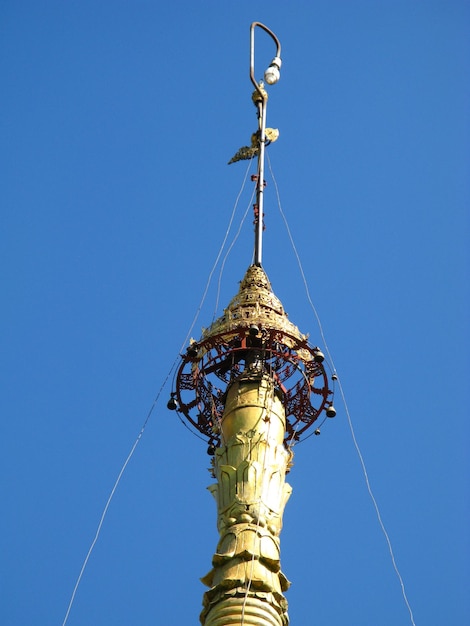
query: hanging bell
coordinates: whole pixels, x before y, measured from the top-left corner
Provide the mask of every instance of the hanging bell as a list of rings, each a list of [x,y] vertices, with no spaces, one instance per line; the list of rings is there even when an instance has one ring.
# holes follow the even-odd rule
[[[330,418],[334,418],[336,415],[336,411],[333,405],[330,405],[326,410],[326,416]]]
[[[259,333],[259,327],[256,325],[254,324],[249,327],[249,331],[250,335],[255,336],[257,336]]]
[[[321,434],[320,429],[321,428],[318,428],[314,430],[314,434],[317,436],[319,436]]]
[[[178,404],[176,400],[172,394],[167,404],[167,408],[170,410],[175,410],[178,408]]]
[[[196,344],[191,344],[187,349],[187,353],[189,357],[194,358],[198,355],[198,351],[197,346]]]
[[[323,353],[320,349],[317,348],[314,352],[313,354],[314,358],[314,361],[317,363],[321,363],[323,362],[325,357]]]

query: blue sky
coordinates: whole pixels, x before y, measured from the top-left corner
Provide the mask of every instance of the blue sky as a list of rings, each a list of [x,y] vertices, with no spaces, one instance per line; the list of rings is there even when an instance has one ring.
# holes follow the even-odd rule
[[[1,379],[1,584],[0,622],[5,626],[62,624],[77,577],[114,481],[180,349],[196,313],[244,177],[246,165],[226,163],[257,127],[248,74],[250,22],[263,21],[279,36],[284,54],[281,81],[269,90],[268,125],[280,129],[280,139],[268,149],[281,200],[328,343],[343,384],[356,433],[418,626],[466,623],[470,617],[468,450],[469,311],[470,3],[462,1],[199,2],[5,2],[0,6],[1,110],[0,252],[2,272]],[[215,505],[205,487],[211,483],[205,446],[166,409],[170,385],[166,386],[116,493],[66,624],[197,624],[204,589],[198,578],[208,572],[217,540]],[[335,398],[338,414],[321,432],[296,447],[295,465],[288,479],[294,490],[286,509],[281,540],[283,569],[293,584],[287,595],[292,625],[398,626],[411,623],[366,487],[340,397]],[[263,264],[291,319],[319,345],[320,335],[279,210],[274,185],[268,171]],[[251,260],[253,237],[250,213],[224,266],[219,309],[233,296]],[[192,335],[197,337],[213,318],[219,273],[217,269]],[[260,75],[273,55],[270,40],[257,33],[256,58]],[[251,200],[250,181],[241,196],[230,243]]]

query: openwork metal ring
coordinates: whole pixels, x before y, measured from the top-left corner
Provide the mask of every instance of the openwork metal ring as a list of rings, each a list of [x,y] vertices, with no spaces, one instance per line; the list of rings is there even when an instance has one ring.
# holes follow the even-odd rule
[[[317,419],[321,412],[332,406],[332,393],[328,385],[328,378],[317,348],[309,346],[305,338],[301,339],[282,330],[252,326],[241,326],[234,330],[212,335],[188,347],[176,376],[176,388],[173,394],[177,410],[183,414],[194,428],[207,438],[209,445],[217,447],[220,443],[219,424],[223,414],[227,389],[231,382],[242,376],[251,376],[255,379],[267,374],[271,376],[286,413],[286,445],[299,441],[302,435]]]

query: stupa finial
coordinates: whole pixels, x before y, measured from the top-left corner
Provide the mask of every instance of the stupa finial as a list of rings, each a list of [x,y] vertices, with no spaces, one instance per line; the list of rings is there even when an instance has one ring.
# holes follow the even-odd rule
[[[255,80],[255,60],[254,37],[255,28],[258,27],[268,33],[276,45],[276,54],[264,74],[264,80],[269,86],[277,83],[280,77],[281,57],[281,45],[275,34],[264,25],[258,22],[252,22],[250,30],[250,78],[255,90],[252,95],[253,102],[257,110],[258,122],[258,130],[252,134],[250,146],[245,146],[239,149],[229,162],[229,164],[240,160],[250,159],[256,156],[258,157],[258,168],[257,173],[253,178],[256,182],[256,202],[254,206],[255,239],[254,254],[254,265],[262,266],[262,247],[264,191],[265,184],[264,177],[264,169],[265,147],[279,138],[279,130],[274,128],[266,128],[266,112],[268,97],[264,82]]]
[[[216,482],[208,488],[217,502],[217,527],[220,535],[209,573],[200,580],[209,588],[204,595],[200,621],[203,626],[225,626],[230,623],[248,626],[288,626],[289,620],[284,593],[290,584],[280,567],[280,536],[284,508],[292,490],[285,478],[292,465],[292,447],[316,421],[324,410],[326,417],[334,417],[333,398],[320,349],[309,344],[308,339],[288,318],[281,302],[275,295],[262,265],[264,166],[264,147],[278,137],[278,130],[266,128],[266,105],[268,97],[263,82],[254,79],[254,31],[257,26],[269,34],[276,44],[276,55],[263,76],[268,85],[277,82],[281,65],[279,40],[266,26],[255,21],[251,26],[250,78],[255,88],[253,100],[258,112],[258,128],[251,138],[251,145],[239,150],[232,161],[258,156],[258,172],[252,179],[256,181],[255,228],[254,259],[241,282],[240,287],[219,318],[203,331],[200,340],[190,340],[177,371],[168,407],[183,415],[198,434],[207,440],[211,464],[211,474]]]

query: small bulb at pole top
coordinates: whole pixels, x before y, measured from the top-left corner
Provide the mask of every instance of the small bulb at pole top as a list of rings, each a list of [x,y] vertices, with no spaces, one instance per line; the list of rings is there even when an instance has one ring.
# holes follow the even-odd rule
[[[280,78],[280,73],[281,61],[280,57],[275,56],[270,65],[265,72],[264,78],[267,84],[272,85],[278,82]]]

